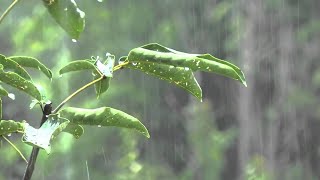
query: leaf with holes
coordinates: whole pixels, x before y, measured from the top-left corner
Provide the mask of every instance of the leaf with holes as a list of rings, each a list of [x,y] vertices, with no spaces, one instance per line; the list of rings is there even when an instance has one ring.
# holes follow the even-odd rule
[[[69,120],[62,118],[57,114],[51,114],[43,125],[38,129],[35,128],[27,124],[26,125],[24,134],[22,138],[22,141],[30,145],[35,146],[36,146],[43,149],[50,155],[51,149],[50,141],[54,138],[68,126]]]
[[[186,68],[180,67],[176,67],[163,64],[152,63],[146,62],[133,62],[135,63],[130,63],[124,66],[128,68],[139,70],[146,73],[147,74],[152,75],[159,78],[160,79],[165,80],[178,86],[186,90],[194,96],[200,100],[202,100],[202,91],[191,69],[187,67]],[[123,62],[126,57],[122,57],[121,62]]]
[[[52,73],[50,69],[48,68],[38,60],[32,57],[22,56],[12,56],[7,58],[19,64],[20,66],[25,67],[33,68],[39,70],[43,73],[50,79],[52,79]]]
[[[24,78],[24,79],[31,80],[31,78],[27,71],[21,66],[16,62],[0,54],[0,64],[4,65],[3,66],[3,69],[7,71],[11,71],[14,72]]]
[[[146,128],[139,120],[128,114],[119,110],[108,107],[103,107],[95,109],[85,109],[81,108],[67,107],[59,112],[61,117],[68,119],[72,123],[82,125],[108,126],[112,126],[126,128],[133,129],[141,133],[147,137],[149,138],[150,136],[147,129]]]
[[[19,122],[12,120],[0,120],[0,136],[5,135],[7,135],[13,133],[24,133],[24,130],[27,123],[23,121],[24,122]]]
[[[207,54],[202,55],[196,54],[190,54],[181,52],[167,48],[158,44],[153,43],[133,49],[129,53],[127,60],[130,62],[138,62],[151,63],[171,65],[175,67],[187,67],[194,71],[200,71],[216,73],[239,81],[246,86],[246,83],[244,75],[240,69],[236,66],[231,63],[219,59]]]
[[[0,81],[1,81],[6,84],[18,89],[26,93],[40,101],[41,99],[41,95],[39,91],[35,85],[31,82],[23,78],[17,74],[13,72],[4,72],[1,68],[0,71]]]
[[[51,15],[60,26],[67,32],[70,37],[74,39],[78,39],[80,35],[83,31],[85,26],[85,21],[84,16],[85,18],[85,13],[79,9],[77,5],[74,0],[53,0],[55,1],[50,1],[50,4],[48,1],[44,1],[46,7]]]
[[[59,70],[59,74],[62,75],[62,74],[72,72],[86,70],[91,70],[95,69],[95,65],[88,59],[89,60],[79,60],[73,61],[69,63]]]

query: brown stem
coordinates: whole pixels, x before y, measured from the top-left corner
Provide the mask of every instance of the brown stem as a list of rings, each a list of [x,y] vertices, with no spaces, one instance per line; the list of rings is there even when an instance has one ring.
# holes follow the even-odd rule
[[[29,158],[28,164],[24,175],[23,180],[30,180],[32,176],[34,169],[35,165],[38,155],[40,149],[37,147],[33,147],[31,154]],[[43,115],[41,120],[40,127],[47,119],[49,114],[51,114],[52,110],[52,106],[51,102],[45,105],[43,109]]]

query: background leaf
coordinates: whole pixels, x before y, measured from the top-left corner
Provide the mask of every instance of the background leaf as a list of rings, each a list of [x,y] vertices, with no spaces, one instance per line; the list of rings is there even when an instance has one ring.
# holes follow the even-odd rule
[[[7,70],[8,70],[12,71],[16,73],[22,77],[28,80],[31,80],[31,78],[27,71],[16,62],[12,60],[7,58],[4,56],[0,54],[0,62],[3,66],[4,68],[2,69]]]
[[[25,128],[25,125],[28,123],[23,122],[19,122],[12,120],[0,120],[0,136],[5,135],[7,135],[11,133],[17,133],[15,132],[22,133],[23,133]]]
[[[63,67],[59,70],[59,74],[61,75],[65,73],[77,71],[86,70],[95,69],[95,65],[91,62],[89,61],[91,60],[76,60],[74,61],[73,61],[69,63]]]
[[[41,99],[41,95],[39,91],[35,85],[31,82],[23,78],[17,74],[13,72],[4,72],[4,71],[0,69],[0,81],[20,90],[23,91],[33,97],[40,101]]]
[[[194,71],[201,70],[199,71],[211,72],[231,78],[239,81],[246,86],[245,78],[241,70],[233,64],[226,61],[221,60],[210,55],[206,55],[190,54],[176,51],[157,44],[150,44],[131,50],[127,58],[131,62],[148,62],[162,64],[171,65],[177,67],[188,67]]]
[[[139,120],[128,114],[119,110],[108,107],[103,107],[95,109],[86,109],[80,108],[68,107],[60,111],[60,116],[69,120],[73,123],[82,125],[111,126],[127,128],[136,130],[144,135],[149,138],[150,136],[147,129],[146,128]]]
[[[7,58],[19,64],[20,66],[33,68],[37,69],[41,71],[50,79],[52,78],[52,73],[50,69],[48,68],[38,60],[32,57],[22,56],[12,56]]]
[[[85,13],[79,9],[77,5],[74,0],[55,0],[50,3],[44,1],[46,7],[51,15],[60,26],[67,32],[70,37],[74,39],[78,39],[81,33],[84,29],[85,23],[85,18],[84,20]]]

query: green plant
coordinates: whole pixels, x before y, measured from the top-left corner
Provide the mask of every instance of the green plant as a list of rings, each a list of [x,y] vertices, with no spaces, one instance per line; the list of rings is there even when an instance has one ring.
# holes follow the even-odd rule
[[[42,117],[39,128],[35,128],[29,125],[27,121],[7,120],[2,120],[2,102],[0,98],[0,136],[5,136],[12,133],[23,133],[22,141],[33,146],[24,177],[24,179],[30,179],[33,172],[39,149],[43,149],[49,154],[51,150],[50,142],[62,132],[66,132],[72,134],[75,138],[79,138],[84,132],[82,125],[107,126],[113,126],[132,129],[137,131],[149,138],[150,136],[146,127],[136,118],[122,111],[109,107],[103,107],[95,109],[86,109],[74,107],[62,108],[68,101],[90,86],[95,86],[95,94],[99,97],[107,92],[111,81],[115,71],[123,69],[134,69],[167,81],[184,89],[200,100],[202,100],[202,91],[197,81],[194,76],[193,72],[200,71],[216,73],[237,80],[246,86],[245,78],[241,70],[236,66],[226,61],[218,59],[209,54],[190,54],[177,51],[155,43],[151,43],[143,46],[132,49],[127,56],[120,57],[117,63],[115,61],[115,56],[107,52],[105,57],[93,57],[86,59],[73,61],[61,68],[59,72],[60,75],[67,73],[86,70],[91,71],[93,80],[80,88],[63,100],[54,110],[51,103],[54,99],[49,100],[41,90],[35,83],[30,75],[25,68],[33,68],[39,70],[50,79],[52,79],[52,71],[38,60],[32,57],[22,56],[11,56],[7,57],[0,54],[0,83],[13,87],[28,94],[33,98],[30,107],[39,106],[42,111]],[[72,0],[43,0],[45,6],[56,21],[68,34],[76,42],[84,28],[84,12],[79,9],[76,3]],[[8,92],[8,90],[0,86],[0,97],[6,97],[14,98],[13,94]],[[19,0],[15,0],[4,13],[0,18],[0,23],[18,1]]]

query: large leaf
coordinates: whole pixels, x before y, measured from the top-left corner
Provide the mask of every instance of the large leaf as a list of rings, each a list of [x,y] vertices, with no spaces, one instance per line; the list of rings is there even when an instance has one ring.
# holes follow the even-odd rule
[[[39,91],[35,85],[31,82],[23,78],[17,74],[13,72],[4,72],[3,69],[0,68],[0,81],[20,90],[23,91],[36,99],[40,101],[41,99],[41,95]]]
[[[202,100],[202,90],[194,76],[192,71],[190,68],[176,67],[163,64],[154,63],[146,62],[137,62],[139,63],[133,62],[135,63],[130,63],[125,66],[126,67],[132,69],[136,69],[157,77],[163,80],[165,80],[171,83],[173,83],[189,92],[194,96],[199,99]]]
[[[136,48],[131,50],[127,58],[131,62],[147,62],[161,64],[171,65],[175,67],[187,67],[194,71],[201,70],[199,71],[211,72],[231,78],[239,81],[246,86],[246,83],[244,75],[240,69],[234,65],[226,61],[221,60],[210,55],[204,54],[205,55],[193,54],[189,54],[170,49],[160,45],[152,43],[154,44],[151,44]]]
[[[119,110],[108,107],[103,107],[95,109],[86,109],[80,108],[68,107],[60,111],[60,116],[70,120],[71,123],[82,125],[108,126],[113,126],[126,128],[133,129],[141,133],[147,137],[149,138],[150,136],[147,129],[146,128],[139,120],[128,114]]]
[[[12,56],[7,58],[17,63],[21,66],[26,67],[33,68],[37,69],[41,71],[50,79],[52,78],[52,73],[50,69],[48,68],[38,60],[32,57],[22,56]]]
[[[61,75],[65,73],[72,72],[76,71],[89,70],[95,69],[95,65],[91,62],[89,61],[91,60],[75,60],[77,61],[73,61],[69,63],[59,70],[59,74]]]
[[[31,78],[27,71],[21,66],[16,62],[0,54],[0,64],[2,64],[4,68],[4,70],[8,71],[9,70],[16,73],[22,77],[28,80],[31,80]]]
[[[48,1],[44,0],[45,5],[51,15],[60,26],[67,32],[70,37],[74,39],[78,39],[81,33],[84,29],[85,23],[85,18],[84,20],[85,13],[79,9],[77,5],[74,0],[60,0]]]
[[[38,129],[35,128],[27,124],[26,123],[25,130],[22,140],[24,140],[22,141],[33,146],[36,146],[43,149],[49,154],[51,151],[51,147],[50,143],[51,139],[55,138],[57,135],[65,129],[69,122],[67,119],[59,117],[58,114],[51,114],[43,125]]]
[[[0,136],[5,135],[7,135],[13,133],[23,133],[25,128],[25,125],[28,123],[23,122],[19,122],[12,120],[0,120]]]

